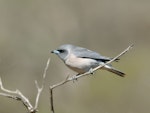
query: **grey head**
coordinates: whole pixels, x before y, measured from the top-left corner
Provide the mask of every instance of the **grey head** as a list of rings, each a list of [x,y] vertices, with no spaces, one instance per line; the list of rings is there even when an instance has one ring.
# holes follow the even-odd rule
[[[70,44],[66,44],[61,46],[56,50],[51,51],[51,53],[55,53],[60,58],[64,61],[68,58],[69,54],[73,54],[77,57],[82,58],[94,59],[95,60],[105,62],[111,60],[111,58],[104,56],[103,56],[98,53],[94,51],[89,50],[85,48],[76,46]]]
[[[66,45],[62,45],[57,49],[50,52],[53,53],[57,55],[58,57],[64,61],[66,60],[69,54],[73,49],[74,47],[75,49],[75,46],[70,44],[64,44]]]

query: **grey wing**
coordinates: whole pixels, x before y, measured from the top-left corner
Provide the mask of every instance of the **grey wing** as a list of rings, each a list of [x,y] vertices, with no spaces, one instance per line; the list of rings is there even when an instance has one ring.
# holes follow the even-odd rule
[[[103,56],[102,57],[99,53],[86,49],[87,48],[76,47],[75,49],[74,47],[73,53],[78,57],[82,58],[86,58],[93,59],[105,62],[111,60],[111,58]]]

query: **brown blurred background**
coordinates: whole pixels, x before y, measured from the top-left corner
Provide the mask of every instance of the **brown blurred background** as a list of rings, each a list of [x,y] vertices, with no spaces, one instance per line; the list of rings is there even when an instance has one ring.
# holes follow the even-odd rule
[[[45,88],[41,96],[39,106],[39,113],[50,113],[49,95],[48,86],[56,83],[64,79],[68,74],[73,75],[74,73],[66,67],[64,65],[55,55],[50,54],[50,50],[57,48],[60,45],[68,43],[88,48],[99,52],[103,55],[112,57],[118,54],[132,43],[136,44],[133,49],[121,58],[120,63],[113,63],[113,65],[127,74],[125,78],[118,77],[111,73],[104,71],[99,71],[95,72],[94,76],[91,76],[83,78],[74,83],[69,83],[55,90],[54,102],[56,113],[150,113],[150,59],[150,0],[70,0],[0,0],[0,75],[6,88],[13,90],[18,89],[34,103],[35,99],[36,91],[34,80],[38,80],[40,82],[47,59],[51,56],[51,62],[47,74],[46,83]],[[0,113],[15,113],[17,112],[26,113],[27,111],[21,103],[4,97],[0,97]]]

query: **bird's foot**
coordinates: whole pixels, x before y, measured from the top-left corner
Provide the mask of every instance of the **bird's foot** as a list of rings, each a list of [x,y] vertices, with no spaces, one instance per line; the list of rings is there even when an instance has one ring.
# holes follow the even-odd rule
[[[78,74],[76,75],[75,75],[71,78],[73,78],[73,83],[78,80],[76,76],[80,75]]]
[[[92,76],[94,73],[93,69],[92,67],[89,71],[89,72]]]

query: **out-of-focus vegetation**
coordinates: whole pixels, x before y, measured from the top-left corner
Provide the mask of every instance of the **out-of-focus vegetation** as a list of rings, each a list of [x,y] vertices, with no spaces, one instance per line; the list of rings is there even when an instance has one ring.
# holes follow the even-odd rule
[[[63,80],[68,74],[73,74],[73,72],[64,66],[64,65],[55,55],[51,55],[50,51],[62,44],[69,43],[85,47],[99,52],[104,55],[113,57],[119,53],[132,43],[135,43],[134,49],[122,57],[119,63],[114,63],[112,64],[127,74],[125,78],[118,77],[111,73],[104,71],[98,71],[92,76],[83,78],[74,83],[67,84],[55,90],[54,103],[57,113],[150,113],[150,59],[150,0],[0,0],[0,75],[2,78],[5,87],[12,90],[19,89],[34,103],[36,92],[34,81],[36,79],[40,81],[48,57],[51,57],[51,61],[47,76],[45,89],[40,99],[39,109],[39,113],[49,113],[50,111],[48,86]],[[0,96],[0,113],[14,113],[18,112],[25,113],[27,112],[23,105],[19,102],[6,98]]]

